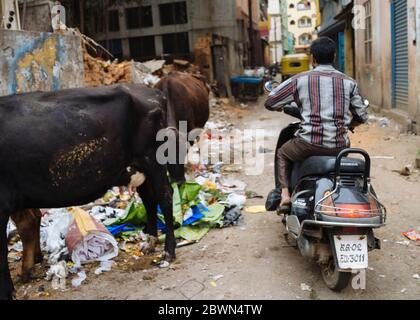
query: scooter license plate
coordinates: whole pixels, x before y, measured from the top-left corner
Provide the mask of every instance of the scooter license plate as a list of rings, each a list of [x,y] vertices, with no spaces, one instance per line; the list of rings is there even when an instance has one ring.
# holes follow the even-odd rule
[[[334,240],[338,263],[340,269],[350,269],[354,270],[361,269],[366,269],[368,266],[368,252],[367,237],[358,235],[341,235],[339,236],[334,236]]]

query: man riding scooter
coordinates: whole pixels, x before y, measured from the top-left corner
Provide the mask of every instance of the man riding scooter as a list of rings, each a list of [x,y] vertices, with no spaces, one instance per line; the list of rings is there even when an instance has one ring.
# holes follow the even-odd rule
[[[311,156],[336,156],[343,150],[351,146],[348,135],[348,131],[368,120],[367,107],[359,93],[358,84],[351,78],[335,69],[332,65],[336,57],[336,43],[328,37],[321,37],[313,42],[310,49],[313,70],[294,76],[281,84],[271,92],[265,104],[266,108],[271,111],[282,111],[284,106],[294,102],[297,106],[302,117],[300,128],[295,138],[284,144],[277,152],[277,171],[279,175],[281,190],[281,201],[278,213],[289,213],[291,205],[290,184],[290,178],[293,162],[300,162]]]

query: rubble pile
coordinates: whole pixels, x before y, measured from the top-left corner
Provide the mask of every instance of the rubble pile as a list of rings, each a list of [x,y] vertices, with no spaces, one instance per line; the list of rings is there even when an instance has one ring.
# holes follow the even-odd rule
[[[100,58],[93,58],[85,49],[84,54],[84,63],[85,85],[87,87],[107,86],[120,83],[144,84],[150,86],[154,86],[160,79],[162,77],[173,71],[178,71],[190,73],[199,73],[199,68],[185,60],[174,60],[173,64],[166,64],[165,60],[151,60],[143,63],[132,60],[119,62],[117,59],[113,61],[106,61]]]

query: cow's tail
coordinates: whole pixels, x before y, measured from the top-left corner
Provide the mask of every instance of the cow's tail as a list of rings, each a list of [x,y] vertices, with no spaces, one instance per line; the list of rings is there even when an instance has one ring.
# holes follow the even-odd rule
[[[178,133],[178,127],[176,121],[175,112],[173,104],[169,86],[169,76],[167,76],[164,80],[162,89],[167,101],[166,108],[166,125],[169,130],[173,130]]]

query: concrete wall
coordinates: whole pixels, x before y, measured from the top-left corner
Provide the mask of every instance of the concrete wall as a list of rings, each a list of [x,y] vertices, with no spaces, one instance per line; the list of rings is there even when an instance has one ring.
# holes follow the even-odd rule
[[[67,36],[49,33],[45,33],[22,31],[18,31],[0,30],[0,95],[4,95],[35,91],[49,91],[70,88],[80,87],[84,86],[83,59],[80,38],[73,36]]]
[[[54,5],[54,1],[38,0],[31,0],[27,1],[27,5],[26,14],[23,21],[23,17],[20,18],[24,25],[24,30],[36,31],[43,32],[52,32],[51,13],[51,9]],[[20,14],[23,14],[22,5]]]

